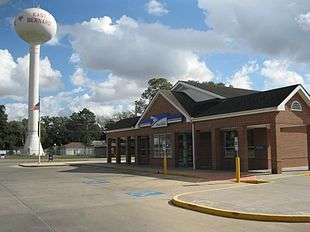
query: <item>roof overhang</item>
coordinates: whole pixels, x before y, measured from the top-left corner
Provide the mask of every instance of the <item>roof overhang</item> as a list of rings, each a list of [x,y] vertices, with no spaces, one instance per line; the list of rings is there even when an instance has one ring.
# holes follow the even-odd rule
[[[200,117],[194,118],[192,118],[192,121],[195,122],[211,120],[226,118],[242,116],[250,115],[255,114],[265,113],[269,112],[280,111],[276,108],[278,107],[269,107],[271,108],[266,108],[253,110],[243,111],[230,113],[222,114],[207,116]]]
[[[116,132],[120,132],[134,130],[139,129],[135,127],[130,127],[132,128],[125,128],[110,130],[106,131],[107,134]]]

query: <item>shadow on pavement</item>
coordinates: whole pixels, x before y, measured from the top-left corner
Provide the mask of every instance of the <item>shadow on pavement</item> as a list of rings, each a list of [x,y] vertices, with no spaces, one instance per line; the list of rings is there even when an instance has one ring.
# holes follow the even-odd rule
[[[123,164],[119,165],[115,167],[104,164],[72,164],[69,166],[74,167],[73,169],[60,171],[60,172],[79,173],[97,173],[120,174],[127,174],[141,176],[151,177],[161,179],[175,180],[180,181],[194,183],[200,182],[215,181],[219,181],[230,180],[234,178],[234,172],[223,171],[215,170],[201,170],[193,171],[186,169],[175,169],[171,170],[171,174],[166,176],[160,173],[162,169],[150,168],[149,166],[143,167],[134,167]],[[241,177],[249,177],[254,176],[253,174],[245,174]]]

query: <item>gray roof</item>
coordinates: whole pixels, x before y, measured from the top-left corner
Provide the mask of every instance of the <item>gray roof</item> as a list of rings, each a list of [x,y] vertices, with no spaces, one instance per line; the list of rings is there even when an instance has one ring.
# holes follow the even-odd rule
[[[239,89],[229,88],[227,87],[213,88],[218,90],[217,94],[218,94],[225,89],[231,92],[225,96],[232,94],[237,96],[231,97],[226,97],[225,99],[221,99],[217,98],[209,100],[198,102],[194,101],[190,96],[183,92],[163,90],[160,92],[171,101],[176,106],[183,111],[188,113],[192,117],[199,117],[216,115],[223,114],[253,110],[275,107],[279,106],[294,89],[300,85],[294,85],[260,92],[258,91]],[[140,117],[134,117],[121,120],[115,123],[114,129],[130,128],[135,126],[138,121]]]
[[[184,81],[180,81],[181,83],[185,83],[196,87],[201,89],[206,90],[215,94],[219,95],[223,97],[228,98],[246,95],[259,92],[260,91],[253,90],[236,88],[232,87],[223,87],[225,86],[210,87],[206,84],[202,83],[195,83]]]

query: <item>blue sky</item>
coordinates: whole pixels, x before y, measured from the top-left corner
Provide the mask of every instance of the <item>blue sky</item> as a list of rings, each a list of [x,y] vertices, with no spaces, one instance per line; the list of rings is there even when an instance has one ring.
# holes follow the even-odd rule
[[[310,3],[306,1],[277,0],[273,1],[211,0],[97,0],[88,1],[83,0],[34,0],[0,0],[0,104],[5,104],[11,120],[26,117],[28,45],[19,38],[10,24],[14,16],[23,9],[37,5],[53,14],[58,22],[58,33],[56,39],[41,47],[41,93],[43,113],[47,115],[68,115],[87,106],[99,116],[109,116],[118,111],[132,109],[134,101],[144,89],[148,78],[154,76],[164,76],[174,83],[178,80],[219,81],[239,87],[263,90],[298,83],[302,83],[309,91],[310,81],[309,69],[310,53],[308,43],[310,36]]]

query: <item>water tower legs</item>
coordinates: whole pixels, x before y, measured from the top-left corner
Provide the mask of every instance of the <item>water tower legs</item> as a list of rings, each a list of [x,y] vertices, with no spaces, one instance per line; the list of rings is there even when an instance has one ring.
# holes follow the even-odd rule
[[[43,156],[43,151],[41,143],[39,139],[39,107],[41,106],[35,107],[39,102],[39,73],[40,63],[39,65],[40,59],[40,45],[31,45],[30,50],[30,57],[29,76],[28,99],[28,124],[27,135],[24,148],[26,154],[31,155],[39,155],[40,152]]]

